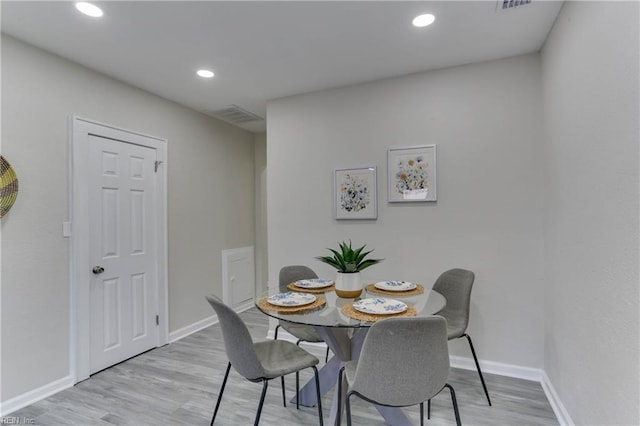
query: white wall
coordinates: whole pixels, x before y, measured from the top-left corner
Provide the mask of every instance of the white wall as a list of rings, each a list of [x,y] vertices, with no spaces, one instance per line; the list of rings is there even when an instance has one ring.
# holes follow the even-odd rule
[[[168,139],[169,299],[170,331],[174,331],[214,315],[204,298],[205,293],[221,294],[221,250],[254,245],[254,183],[253,134],[121,83],[3,35],[2,42],[2,152],[14,166],[20,180],[20,191],[16,204],[2,222],[2,294],[1,307],[2,367],[1,400],[5,401],[65,377],[69,374],[69,243],[62,236],[62,222],[68,219],[68,117],[73,114],[128,129]]]
[[[639,119],[639,28],[640,16],[637,2],[567,2],[561,12],[543,50],[544,114],[546,133],[545,165],[547,179],[542,191],[546,200],[545,241],[545,289],[545,369],[560,398],[576,424],[609,425],[639,425],[639,316],[638,269]]]
[[[364,271],[367,279],[403,279],[431,285],[440,273],[455,266],[474,270],[477,276],[472,298],[470,331],[482,359],[525,367],[543,367],[543,331],[542,216],[543,198],[541,81],[539,55],[531,55],[455,68],[277,100],[269,103],[267,131],[269,262],[270,282],[277,282],[278,270],[286,264],[307,264],[322,276],[331,277],[336,273],[313,258],[340,241],[352,239],[355,245],[367,243],[384,262]],[[387,147],[435,144],[438,151],[437,167],[438,201],[434,204],[387,204]],[[332,214],[332,172],[335,167],[378,165],[378,219],[374,221],[335,221]],[[451,344],[452,353],[470,357],[467,343],[460,341]]]

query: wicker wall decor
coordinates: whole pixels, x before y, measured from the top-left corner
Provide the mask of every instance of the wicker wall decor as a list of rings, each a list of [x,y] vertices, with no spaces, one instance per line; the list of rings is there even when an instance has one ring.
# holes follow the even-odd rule
[[[16,200],[18,192],[18,180],[15,171],[4,157],[0,155],[0,218],[4,217],[11,208]]]

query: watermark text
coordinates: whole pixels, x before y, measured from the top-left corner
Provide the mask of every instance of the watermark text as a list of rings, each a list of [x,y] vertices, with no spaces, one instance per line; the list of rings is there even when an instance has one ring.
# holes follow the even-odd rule
[[[27,417],[6,416],[2,416],[1,418],[0,416],[0,425],[35,425],[35,419]]]

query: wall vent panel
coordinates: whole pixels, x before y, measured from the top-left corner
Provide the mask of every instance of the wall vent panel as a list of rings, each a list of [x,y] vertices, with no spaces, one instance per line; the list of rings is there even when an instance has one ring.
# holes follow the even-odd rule
[[[517,8],[531,4],[532,0],[497,0],[496,12],[511,10]]]
[[[261,121],[265,120],[263,118],[257,115],[245,110],[241,108],[236,105],[229,105],[229,106],[213,111],[208,112],[212,115],[223,120],[230,122],[234,124],[242,124],[250,122]]]

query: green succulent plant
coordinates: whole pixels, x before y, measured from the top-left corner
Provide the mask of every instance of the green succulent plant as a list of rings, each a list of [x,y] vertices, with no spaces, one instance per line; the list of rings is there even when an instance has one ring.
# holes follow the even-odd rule
[[[339,243],[339,250],[327,249],[333,253],[333,256],[320,256],[315,258],[333,267],[340,272],[345,273],[353,273],[362,271],[364,269],[381,262],[384,259],[365,259],[373,250],[364,252],[365,245],[353,250],[351,240],[348,244],[345,242]]]

